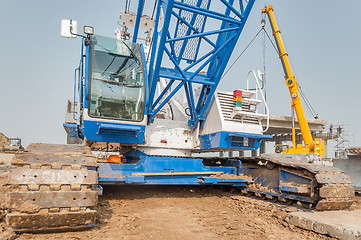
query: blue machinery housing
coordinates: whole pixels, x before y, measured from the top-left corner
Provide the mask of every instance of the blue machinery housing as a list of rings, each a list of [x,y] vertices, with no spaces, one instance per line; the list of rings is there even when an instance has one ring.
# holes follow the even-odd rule
[[[100,184],[109,184],[113,183],[134,184],[159,185],[193,185],[216,184],[239,186],[245,186],[250,182],[245,179],[221,179],[217,178],[217,174],[223,174],[227,173],[232,174],[239,174],[241,169],[241,161],[227,161],[225,165],[221,167],[211,166],[205,166],[202,158],[186,158],[149,156],[138,151],[131,151],[126,154],[126,161],[133,162],[129,164],[99,163],[98,171]]]
[[[255,0],[240,1],[240,11],[234,8],[234,0],[218,0],[225,8],[224,12],[210,10],[211,0],[196,0],[192,6],[188,1],[163,0],[158,2],[157,9],[154,34],[149,66],[146,65],[143,48],[140,44],[140,55],[143,66],[144,86],[144,113],[147,117],[148,124],[152,124],[155,116],[180,89],[184,88],[190,115],[189,126],[194,129],[198,124],[201,129],[206,118],[215,92],[230,56],[241,33]],[[250,164],[246,158],[223,158],[217,157],[207,158],[159,156],[149,155],[131,148],[122,158],[122,163],[99,162],[97,168],[99,184],[182,185],[225,185],[237,187],[247,187],[247,191],[252,191],[270,197],[278,197],[298,200],[306,202],[314,202],[316,198],[313,187],[313,180],[299,175],[281,167],[275,167],[266,172],[262,169],[266,165]],[[111,142],[120,143],[128,147],[138,146],[144,143],[144,137],[146,126],[130,121],[117,122],[116,119],[102,118],[101,114],[91,120],[82,120],[80,113],[77,118],[73,116],[77,123],[65,123],[64,127],[70,137],[79,138],[97,142]],[[244,133],[230,132],[217,132],[210,134],[199,136],[201,150],[254,150],[259,148],[262,140],[271,136]],[[80,66],[75,70],[74,99],[77,93],[80,112],[89,112],[90,103],[91,43],[91,36],[83,37]],[[139,4],[136,21],[133,42],[136,42],[144,0],[139,0]],[[169,80],[165,88],[156,96],[158,77],[165,78]],[[209,19],[219,22],[220,28],[216,30],[208,29],[205,22]],[[201,87],[200,97],[196,101],[193,95],[193,83]],[[265,186],[272,191],[265,192],[261,189],[251,188],[252,184]],[[203,43],[208,44],[207,51],[199,51]],[[164,14],[164,23],[160,22],[159,17]],[[175,26],[175,32],[170,32],[170,26]],[[141,87],[138,82],[133,84],[134,88]],[[165,65],[164,56],[170,60]],[[111,53],[114,58],[120,53]],[[159,41],[158,52],[156,48]],[[166,95],[169,90],[170,94]]]
[[[140,59],[134,58],[136,63],[140,60],[144,67],[144,113],[148,119],[148,124],[152,124],[155,116],[178,91],[183,88],[187,99],[190,116],[188,124],[193,129],[199,124],[201,128],[207,117],[215,91],[252,8],[255,0],[239,0],[240,10],[234,8],[234,0],[219,0],[219,4],[223,5],[224,13],[210,9],[211,0],[198,0],[193,5],[181,0],[158,1],[154,32],[149,65],[146,65],[143,47],[140,45]],[[136,150],[132,150],[125,154],[121,164],[113,163],[98,163],[99,184],[111,184],[115,183],[126,184],[175,185],[193,185],[216,184],[241,187],[251,183],[252,179],[244,178],[236,179],[220,178],[219,174],[242,174],[242,164],[241,160],[235,160],[154,156],[147,155]],[[145,125],[135,124],[128,120],[126,124],[108,120],[99,116],[90,121],[80,119],[80,115],[75,119],[79,124],[64,123],[64,127],[70,137],[80,138],[98,142],[110,142],[121,143],[127,146],[136,146],[144,143]],[[200,136],[201,149],[240,149],[253,150],[259,148],[261,140],[270,136],[242,133],[218,132],[213,134]],[[90,81],[92,69],[92,36],[87,36],[82,39],[81,59],[79,67],[75,69],[74,100],[77,91],[81,111],[86,110],[90,113],[90,107],[92,103],[90,99]],[[139,1],[133,41],[135,43],[137,38],[143,4],[143,0]],[[161,77],[170,80],[157,97],[157,80]],[[193,83],[201,87],[200,96],[196,102],[194,95]],[[211,27],[219,24],[219,29],[212,29],[206,24],[209,19],[213,20]],[[114,59],[122,54],[108,52]],[[173,32],[170,28],[172,22],[176,25]],[[164,15],[164,22],[160,22],[160,15]],[[208,45],[205,49],[200,50],[202,44]],[[164,57],[170,60],[165,65]],[[216,165],[218,161],[222,161],[222,165]],[[109,68],[110,64],[102,74]],[[166,95],[169,90],[170,94]]]
[[[267,135],[251,134],[247,133],[227,132],[221,131],[223,132],[218,132],[210,134],[200,136],[200,149],[217,149],[221,148],[226,149],[236,149],[253,150],[259,148],[262,140],[266,138],[270,138],[272,136]]]
[[[93,141],[106,142],[117,142],[127,144],[144,144],[144,138],[145,126],[143,125],[126,124],[114,123],[109,123],[94,121],[84,121],[85,134],[87,138]]]

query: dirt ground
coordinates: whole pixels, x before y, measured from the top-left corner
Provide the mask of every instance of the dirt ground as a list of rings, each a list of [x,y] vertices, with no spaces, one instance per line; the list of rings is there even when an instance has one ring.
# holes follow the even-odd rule
[[[225,188],[203,187],[186,187],[174,186],[161,187],[139,186],[104,186],[104,195],[99,197],[97,224],[94,228],[85,231],[41,234],[16,234],[7,230],[4,220],[5,211],[4,207],[7,175],[3,172],[0,176],[0,239],[45,239],[49,240],[62,239],[180,239],[184,240],[191,239],[325,239],[331,239],[326,236],[292,226],[284,221],[289,211],[301,210],[295,206],[287,206],[265,200],[242,196],[237,192]],[[361,197],[357,197],[357,207],[361,206]]]

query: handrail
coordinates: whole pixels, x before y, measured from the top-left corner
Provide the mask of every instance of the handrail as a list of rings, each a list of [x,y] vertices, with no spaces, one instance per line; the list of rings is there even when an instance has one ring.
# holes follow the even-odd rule
[[[80,70],[80,66],[75,69],[74,85],[73,101],[73,120],[77,120],[75,116],[75,108],[76,94],[77,78],[77,72],[81,71]]]
[[[247,75],[247,90],[249,90],[249,76],[252,72],[255,79],[256,85],[256,98],[258,101],[258,90],[260,93],[262,98],[265,105],[267,118],[267,127],[261,132],[266,132],[269,128],[269,109],[263,93],[262,90],[262,88],[260,86],[259,80],[254,70],[250,70]]]

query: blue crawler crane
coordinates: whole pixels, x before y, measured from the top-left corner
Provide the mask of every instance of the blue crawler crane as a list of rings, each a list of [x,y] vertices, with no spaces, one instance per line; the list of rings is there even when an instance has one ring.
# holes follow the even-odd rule
[[[71,141],[81,141],[83,145],[66,145],[32,144],[23,152],[16,155],[12,163],[18,167],[11,172],[9,182],[16,189],[8,194],[8,205],[7,224],[15,231],[68,230],[94,226],[95,222],[97,195],[101,190],[101,185],[112,184],[167,185],[226,185],[235,187],[246,193],[283,201],[298,201],[324,209],[346,208],[351,203],[352,188],[347,187],[349,179],[338,170],[316,166],[302,160],[295,162],[293,158],[271,156],[255,157],[218,157],[215,152],[229,152],[258,149],[263,139],[271,137],[263,134],[262,119],[268,119],[269,113],[259,113],[256,107],[263,103],[267,107],[256,74],[255,90],[248,87],[230,92],[216,90],[254,4],[255,0],[159,0],[155,6],[155,19],[143,15],[144,0],[139,0],[137,13],[126,11],[120,14],[122,29],[117,29],[115,39],[96,35],[92,27],[84,26],[84,35],[77,34],[77,22],[72,20],[62,20],[62,35],[66,37],[82,37],[80,65],[75,71],[74,100],[71,116],[73,120],[63,124]],[[332,191],[337,189],[338,184],[345,184],[341,197],[337,200]],[[331,174],[334,180],[328,179]]]
[[[262,140],[270,136],[263,135],[261,121],[267,115],[257,113],[257,105],[262,101],[252,98],[255,92],[243,90],[243,107],[233,107],[234,103],[233,92],[216,92],[219,82],[252,8],[254,1],[250,1],[244,6],[242,0],[236,11],[234,1],[220,1],[201,0],[197,1],[158,1],[155,21],[142,16],[143,2],[139,2],[137,14],[122,11],[121,18],[124,25],[133,22],[134,33],[132,37],[126,30],[120,30],[117,38],[110,38],[89,34],[83,37],[83,57],[79,68],[80,74],[79,86],[85,86],[79,92],[80,111],[77,116],[78,123],[63,124],[70,137],[85,139],[86,144],[96,150],[115,151],[119,153],[118,157],[112,156],[110,162],[98,163],[99,184],[123,183],[128,184],[227,184],[235,186],[246,186],[250,179],[220,179],[214,176],[227,173],[239,175],[242,162],[225,160],[223,164],[215,165],[213,158],[192,157],[194,153],[208,152],[252,150],[258,149]],[[142,41],[137,35],[143,26],[147,26],[147,32],[153,32],[149,45],[137,43]]]

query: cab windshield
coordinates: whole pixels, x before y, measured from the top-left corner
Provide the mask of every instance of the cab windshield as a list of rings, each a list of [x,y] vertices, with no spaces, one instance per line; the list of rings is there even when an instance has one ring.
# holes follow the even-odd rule
[[[90,99],[89,110],[91,116],[113,118],[124,120],[141,121],[144,115],[144,76],[142,60],[139,45],[134,43],[100,36],[94,35],[91,42],[91,69],[90,92]]]

